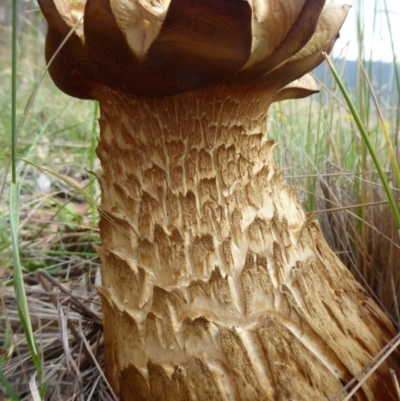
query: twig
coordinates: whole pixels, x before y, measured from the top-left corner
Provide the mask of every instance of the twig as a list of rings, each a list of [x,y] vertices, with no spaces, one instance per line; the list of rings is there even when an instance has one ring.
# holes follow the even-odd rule
[[[398,400],[400,401],[400,389],[397,377],[394,370],[392,369],[389,370],[395,387]]]
[[[71,299],[71,303],[76,307],[81,310],[84,317],[90,318],[94,322],[102,326],[102,320],[97,313],[96,313],[85,305],[77,298],[72,294],[60,283],[49,274],[49,273],[42,269],[38,269],[38,275],[45,277],[49,281],[55,286],[59,288],[61,292],[68,295]]]
[[[332,212],[341,211],[363,207],[377,206],[379,205],[386,204],[390,203],[387,201],[378,201],[380,202],[375,202],[359,204],[355,205],[344,206],[340,207],[314,211],[306,213],[309,214],[314,214],[312,215],[318,214]]]
[[[400,345],[400,332],[368,363],[368,364],[350,381],[329,401],[337,401],[339,398],[341,396],[348,391],[353,384],[362,377],[358,384],[351,390],[343,401],[348,401],[354,394],[362,385],[373,373],[393,351]]]
[[[92,357],[98,370],[104,381],[107,384],[108,388],[112,395],[115,401],[118,401],[118,399],[114,392],[105,375],[103,371],[99,365],[96,359],[93,354],[91,354]],[[89,352],[92,353],[90,345],[89,344],[84,336],[81,336],[82,340],[85,344]]]
[[[392,271],[391,276],[391,282],[393,297],[393,299],[395,307],[396,316],[397,320],[396,325],[397,330],[400,331],[400,317],[399,308],[396,291],[393,273]]]
[[[78,345],[82,343],[82,342],[72,322],[71,322],[68,318],[66,322],[68,328],[72,334],[75,340]],[[52,289],[48,282],[46,281],[42,275],[38,275],[38,278],[45,290],[51,294],[53,293]],[[50,300],[57,309],[58,310],[60,306],[58,301],[55,295],[50,295]],[[83,347],[83,351],[86,357],[85,362],[89,360],[93,362],[90,354],[86,349],[86,347]],[[81,369],[82,365],[80,362],[80,357],[76,363]],[[68,296],[71,296],[70,292]],[[67,366],[68,364],[68,358],[67,360]]]

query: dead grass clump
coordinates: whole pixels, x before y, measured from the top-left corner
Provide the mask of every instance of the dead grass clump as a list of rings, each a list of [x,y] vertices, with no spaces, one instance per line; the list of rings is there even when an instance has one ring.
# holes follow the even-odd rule
[[[65,280],[65,270],[59,272],[55,278],[42,269],[25,277],[26,285],[32,323],[36,339],[43,363],[43,380],[47,387],[45,400],[108,400],[116,400],[104,377],[102,327],[102,317],[99,300],[94,287],[99,267],[98,263],[92,263],[70,275],[69,280]],[[35,390],[35,369],[20,324],[13,288],[8,286],[1,288],[0,341],[3,346],[3,372],[22,400],[31,400]],[[6,395],[0,388],[0,399],[5,399]]]
[[[368,289],[370,294],[392,319],[396,326],[400,329],[400,321],[398,301],[398,294],[400,294],[400,272],[399,268],[400,254],[400,238],[392,212],[380,185],[376,180],[354,174],[344,174],[331,165],[327,169],[327,174],[319,176],[318,185],[320,195],[317,201],[319,212],[317,212],[325,236],[332,248],[361,284]],[[361,199],[354,199],[354,184],[359,182]],[[393,191],[399,197],[398,190]]]

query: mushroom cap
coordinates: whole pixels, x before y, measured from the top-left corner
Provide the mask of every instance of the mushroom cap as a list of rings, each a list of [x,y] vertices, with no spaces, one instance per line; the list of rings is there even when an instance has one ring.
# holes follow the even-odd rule
[[[97,99],[96,92],[105,87],[137,96],[155,97],[168,96],[190,91],[200,90],[214,85],[247,87],[254,90],[267,90],[276,95],[275,100],[307,96],[317,90],[311,77],[299,80],[323,61],[322,52],[331,50],[350,6],[328,3],[322,0],[87,0],[85,4],[66,0],[39,0],[40,6],[48,22],[48,31],[46,43],[46,58],[48,63],[68,34],[73,31],[52,62],[49,68],[51,76],[58,87],[69,95],[86,99]]]

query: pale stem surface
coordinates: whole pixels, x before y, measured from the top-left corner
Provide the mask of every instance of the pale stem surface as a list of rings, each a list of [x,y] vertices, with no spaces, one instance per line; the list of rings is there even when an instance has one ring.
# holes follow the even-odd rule
[[[266,137],[266,115],[271,95],[267,93],[225,93],[214,89],[212,93],[200,92],[159,99],[136,98],[105,90],[101,99],[101,139],[97,150],[104,172],[99,178],[102,190],[101,249],[103,286],[99,290],[103,303],[107,376],[122,401],[147,400],[201,401],[244,400],[326,400],[334,396],[346,382],[359,372],[394,334],[391,324],[328,247],[316,222],[307,219],[292,189],[285,185],[273,160],[274,142]],[[392,393],[386,388],[377,391],[383,377],[389,374],[387,366],[375,374],[358,393],[363,400],[374,400],[378,391]],[[396,400],[394,395],[378,399]]]

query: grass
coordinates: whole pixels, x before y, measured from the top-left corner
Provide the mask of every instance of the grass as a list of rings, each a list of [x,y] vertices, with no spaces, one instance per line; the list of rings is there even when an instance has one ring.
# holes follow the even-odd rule
[[[56,89],[49,78],[45,77],[28,113],[27,107],[45,68],[43,56],[44,42],[43,21],[38,13],[29,13],[21,21],[19,41],[12,41],[10,31],[4,27],[5,46],[0,52],[0,86],[4,94],[0,101],[0,176],[5,178],[0,200],[0,379],[0,397],[16,400],[27,399],[37,392],[39,398],[54,399],[114,400],[102,373],[101,313],[99,301],[93,287],[99,280],[99,262],[93,246],[98,240],[96,201],[100,194],[94,178],[84,169],[97,172],[99,168],[95,154],[98,108],[96,104],[69,98]],[[372,66],[369,54],[362,50],[363,33],[368,29],[373,29],[378,19],[389,17],[385,0],[374,0],[375,20],[370,27],[364,25],[362,0],[356,10],[356,21],[360,46],[357,86],[349,95],[353,110],[346,103],[327,66],[323,72],[322,93],[303,101],[289,101],[274,105],[269,112],[269,135],[280,143],[276,158],[288,182],[295,186],[306,209],[318,219],[329,243],[342,260],[400,329],[400,318],[397,300],[400,289],[400,238],[395,216],[399,206],[398,176],[400,111],[400,80],[397,72],[388,91],[375,93],[378,100],[375,104],[366,76],[371,76]],[[12,63],[11,43],[17,44],[17,65]],[[392,209],[382,184],[386,180],[392,202]],[[343,80],[343,64],[337,60],[336,69]],[[379,163],[384,180],[379,177],[372,159]],[[18,294],[27,293],[16,304],[13,286]],[[26,115],[26,121],[18,133],[18,126]],[[360,124],[365,128],[364,140],[360,133]],[[13,132],[14,144],[10,141],[10,126]],[[9,87],[14,75],[14,88]],[[388,39],[394,43],[390,32]]]
[[[0,387],[0,399],[7,395],[12,399],[23,399],[35,394],[39,399],[50,396],[59,399],[70,394],[78,393],[94,399],[107,399],[108,393],[103,382],[93,386],[98,376],[98,368],[85,372],[85,378],[59,371],[58,366],[84,365],[85,346],[98,345],[101,326],[100,319],[94,320],[88,312],[89,308],[93,312],[100,309],[92,287],[99,275],[99,263],[93,247],[98,237],[94,218],[97,214],[94,203],[88,204],[81,194],[86,190],[94,198],[98,197],[98,188],[92,176],[82,166],[90,167],[91,171],[98,170],[94,149],[97,134],[95,121],[97,112],[89,102],[80,102],[62,95],[47,76],[35,98],[30,111],[25,114],[34,90],[45,68],[43,53],[45,35],[37,27],[43,25],[37,13],[24,21],[18,43],[18,52],[11,53],[10,48],[4,48],[0,61],[0,86],[7,94],[1,97],[0,110],[0,155],[1,175],[5,180],[1,191],[0,216],[0,247],[1,251],[0,266],[1,295],[0,314],[0,382],[5,392]],[[66,284],[68,289],[63,297],[45,277],[37,274],[40,269]],[[18,69],[10,68],[12,54],[18,54]],[[26,115],[26,120],[16,139],[19,124]],[[72,339],[70,327],[80,328]],[[38,169],[44,165],[51,166],[51,172]],[[10,125],[13,133],[13,146],[10,140]],[[15,285],[17,298],[13,293],[11,284]],[[10,237],[9,217],[11,217],[12,228]],[[16,104],[9,101],[13,93]],[[10,31],[5,30],[5,35],[10,36]],[[9,89],[12,78],[14,87]],[[64,184],[73,181],[73,186]]]
[[[332,76],[327,64],[323,68],[321,85],[326,88],[320,94],[303,101],[291,101],[276,105],[271,109],[269,119],[269,133],[281,144],[276,158],[287,180],[298,188],[298,194],[306,209],[318,219],[330,245],[346,265],[399,327],[400,320],[397,299],[400,289],[399,263],[400,257],[400,245],[398,228],[395,216],[399,207],[398,161],[400,156],[399,144],[400,110],[399,104],[400,90],[397,70],[393,75],[390,86],[386,88],[382,85],[384,65],[379,66],[373,83],[376,93],[376,104],[367,77],[372,75],[371,53],[363,50],[364,31],[376,29],[378,18],[387,23],[387,9],[383,0],[367,5],[375,10],[374,20],[366,27],[363,16],[364,4],[361,0],[354,5],[358,35],[360,64],[357,69],[357,85],[350,93],[350,98],[355,110],[350,110],[336,83],[328,78]],[[374,157],[381,166],[389,186],[392,200],[391,208],[373,161]],[[336,68],[344,83],[346,78],[343,61],[337,59]],[[369,151],[356,122],[365,128],[364,134],[374,155]],[[396,54],[392,53],[392,65],[396,65]],[[386,41],[393,43],[389,29]]]

